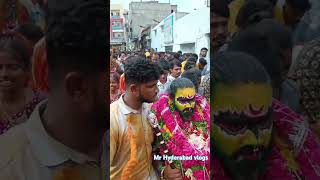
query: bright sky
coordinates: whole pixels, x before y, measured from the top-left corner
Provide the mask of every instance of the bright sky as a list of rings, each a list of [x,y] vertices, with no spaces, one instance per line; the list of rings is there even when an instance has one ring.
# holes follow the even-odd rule
[[[160,3],[169,3],[169,1],[173,5],[178,5],[178,11],[181,12],[192,12],[194,8],[199,9],[205,7],[204,0],[156,0],[157,1]],[[131,1],[140,2],[140,0],[111,0],[111,4],[122,4],[124,9],[129,9],[129,4]],[[141,0],[144,1],[152,1],[150,0]]]

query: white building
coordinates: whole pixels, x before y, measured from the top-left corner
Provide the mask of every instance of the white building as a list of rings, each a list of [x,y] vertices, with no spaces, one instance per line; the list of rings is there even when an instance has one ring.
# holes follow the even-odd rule
[[[184,53],[195,53],[199,54],[201,48],[206,47],[210,50],[210,10],[208,7],[196,10],[191,13],[180,18],[177,13],[172,13],[151,30],[151,47],[159,52],[164,51],[171,51],[176,52],[180,50]],[[209,57],[210,52],[208,52]]]

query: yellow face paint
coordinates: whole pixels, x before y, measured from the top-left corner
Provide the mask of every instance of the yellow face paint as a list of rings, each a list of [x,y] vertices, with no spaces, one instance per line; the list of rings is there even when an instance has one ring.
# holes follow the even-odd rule
[[[187,109],[193,109],[195,106],[195,98],[196,92],[194,88],[178,88],[175,95],[175,105],[178,111],[182,112]]]
[[[231,156],[245,146],[262,146],[266,148],[270,145],[272,133],[272,125],[261,128],[259,124],[266,122],[271,119],[267,118],[261,122],[249,121],[246,120],[268,116],[267,115],[272,104],[272,87],[268,84],[264,83],[258,84],[250,83],[246,84],[242,83],[232,85],[218,84],[214,90],[214,100],[212,104],[214,113],[214,119],[223,113],[227,112],[231,114],[239,114],[239,119],[227,119],[225,121],[229,120],[225,128],[215,122],[224,123],[222,120],[213,119],[212,128],[212,134],[216,148],[226,156]],[[242,123],[243,128],[238,131],[233,131],[232,126],[236,126],[238,122]],[[228,129],[230,125],[230,131],[225,130],[224,128]],[[241,117],[245,117],[244,119],[240,119]],[[241,114],[245,116],[240,116]]]
[[[215,148],[218,148],[221,153],[222,151],[225,155],[230,156],[237,152],[240,148],[247,146],[245,145],[261,146],[268,147],[270,143],[272,131],[271,129],[267,129],[263,130],[260,132],[258,137],[256,137],[252,131],[248,130],[247,130],[242,134],[240,134],[235,136],[227,133],[218,126],[214,125],[213,126],[212,132],[214,138],[215,144],[220,145]]]
[[[224,111],[228,110],[232,112],[247,112],[249,108],[249,105],[252,105],[252,108],[257,109],[263,108],[264,113],[272,104],[272,88],[269,84],[263,83],[258,84],[250,83],[246,84],[242,83],[231,85],[226,85],[219,82],[214,90],[214,94],[216,94],[214,97],[213,107],[213,111],[216,112],[220,111],[224,112]]]

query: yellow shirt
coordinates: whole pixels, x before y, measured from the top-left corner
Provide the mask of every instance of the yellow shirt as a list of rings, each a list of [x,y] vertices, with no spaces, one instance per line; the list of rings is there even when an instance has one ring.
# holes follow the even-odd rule
[[[184,68],[187,62],[187,60],[186,60],[182,62],[181,65],[181,73],[183,73],[185,71]]]
[[[237,30],[236,19],[239,12],[241,8],[244,4],[246,0],[234,0],[233,2],[229,4],[229,10],[230,14],[228,22],[228,29],[229,33],[234,34]],[[283,15],[282,13],[282,9],[279,4],[277,4],[274,10],[274,18],[279,21],[279,22],[284,23]]]
[[[152,159],[153,161],[152,152],[153,130],[149,123],[147,119],[147,114],[150,109],[148,104],[143,104],[141,112],[135,110],[126,105],[123,100],[123,96],[110,105],[110,180],[120,180],[122,173],[130,158],[131,151],[130,148],[130,140],[128,137],[128,126],[127,119],[129,114],[135,114],[135,121],[131,127],[133,129],[133,133],[137,138],[137,155],[138,163],[132,171],[130,179],[149,180],[157,180],[158,178],[152,165]]]

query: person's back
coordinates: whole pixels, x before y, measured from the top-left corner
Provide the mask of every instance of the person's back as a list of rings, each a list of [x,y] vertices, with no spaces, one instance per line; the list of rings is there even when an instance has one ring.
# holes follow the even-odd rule
[[[103,22],[105,18],[105,3],[93,0],[89,2],[83,1],[78,4],[69,1],[63,1],[64,8],[59,7],[51,0],[48,28],[46,39],[48,58],[48,74],[50,91],[48,95],[48,100],[42,102],[36,107],[28,120],[24,123],[16,126],[0,136],[0,179],[21,180],[30,179],[35,180],[70,179],[89,179],[96,180],[101,179],[102,174],[106,177],[109,169],[101,169],[105,162],[100,163],[101,157],[100,152],[107,151],[101,149],[103,138],[108,128],[106,112],[106,99],[107,79],[106,75],[108,63],[104,61],[105,53],[105,44],[108,38],[107,34],[103,29],[107,29],[107,24]],[[79,20],[70,26],[70,19],[75,19]],[[76,31],[77,37],[68,39]],[[82,9],[75,8],[79,5]],[[94,15],[89,17],[88,13]],[[68,14],[64,9],[67,8]]]

